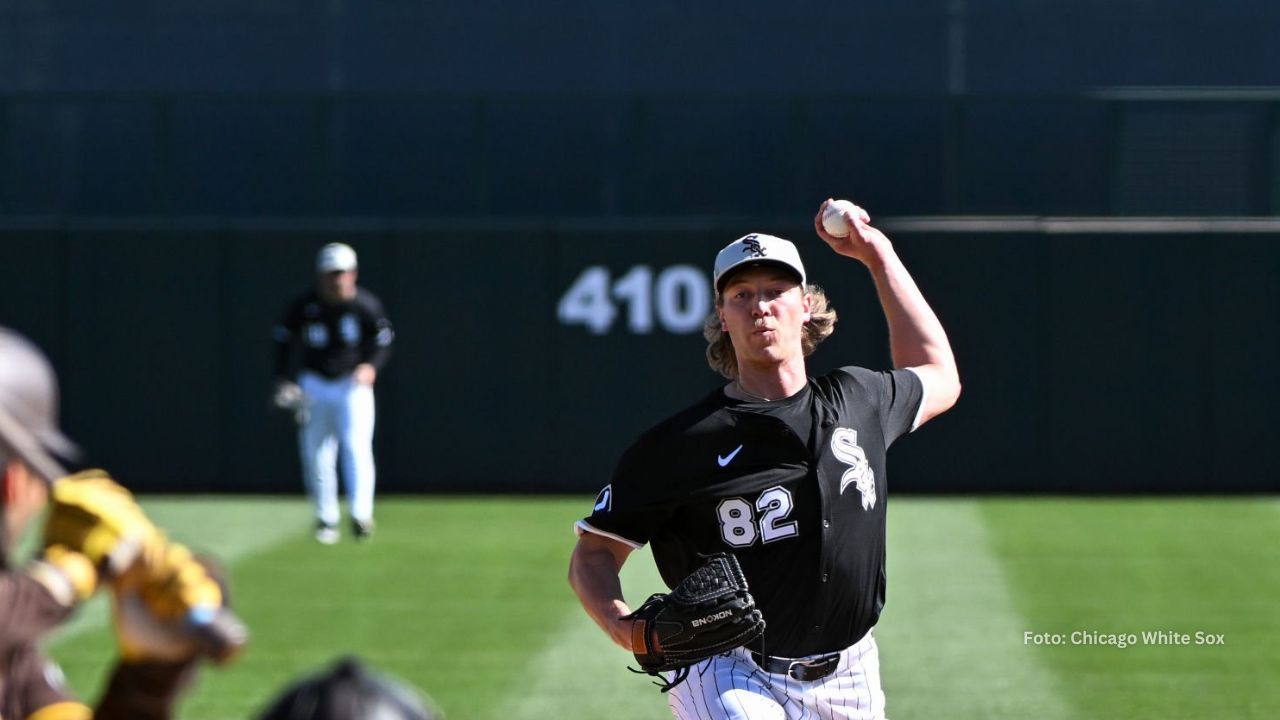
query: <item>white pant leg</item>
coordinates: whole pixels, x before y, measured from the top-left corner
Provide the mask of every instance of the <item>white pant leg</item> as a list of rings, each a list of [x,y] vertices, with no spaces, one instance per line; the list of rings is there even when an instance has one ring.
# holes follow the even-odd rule
[[[375,420],[375,405],[373,388],[348,379],[344,388],[342,402],[339,411],[338,429],[341,448],[341,460],[346,492],[352,519],[362,522],[370,522],[373,518],[373,505],[376,475],[372,444]]]
[[[668,706],[677,720],[791,720],[802,716],[788,712],[787,705],[799,711],[800,707],[783,696],[778,696],[769,685],[768,676],[753,663],[744,649],[738,649],[729,654],[712,658],[691,668],[687,679],[668,693]]]
[[[307,401],[307,421],[298,429],[299,447],[305,483],[317,520],[335,526],[341,517],[337,498],[338,417],[334,394],[327,381],[312,373],[302,373],[298,380]]]
[[[878,650],[872,632],[870,632],[858,642],[841,652],[840,663],[835,672],[819,681],[804,683],[785,675],[770,675],[776,688],[781,683],[792,696],[802,698],[803,705],[816,717],[825,720],[885,720],[885,699],[880,682]]]

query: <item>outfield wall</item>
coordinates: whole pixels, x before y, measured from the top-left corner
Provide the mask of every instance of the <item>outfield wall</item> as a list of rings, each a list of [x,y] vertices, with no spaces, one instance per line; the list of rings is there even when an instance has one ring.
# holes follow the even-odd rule
[[[0,323],[19,327],[48,348],[64,380],[65,422],[95,463],[110,467],[140,490],[295,492],[299,487],[291,424],[268,409],[272,351],[268,329],[289,298],[308,283],[313,253],[325,241],[349,240],[361,254],[363,283],[382,297],[398,330],[396,353],[378,386],[378,446],[381,491],[593,491],[607,479],[613,460],[638,431],[715,387],[718,379],[705,365],[698,321],[708,307],[708,262],[719,247],[749,228],[801,238],[812,279],[826,286],[841,316],[837,332],[811,360],[814,371],[842,364],[887,365],[887,337],[866,272],[821,248],[804,222],[679,220],[641,222],[396,223],[152,221],[6,222],[0,229],[7,278],[0,285]],[[1267,421],[1280,399],[1273,358],[1280,357],[1280,228],[1274,221],[1060,222],[902,219],[887,222],[906,261],[952,335],[966,390],[955,411],[895,446],[891,463],[894,486],[906,491],[1195,492],[1280,490],[1280,462]]]
[[[0,0],[0,214],[7,216],[425,216],[429,217],[616,216],[759,213],[785,216],[843,187],[882,214],[1280,215],[1280,4],[1270,0],[1073,0],[921,0],[676,2],[407,1],[131,0],[97,3]]]

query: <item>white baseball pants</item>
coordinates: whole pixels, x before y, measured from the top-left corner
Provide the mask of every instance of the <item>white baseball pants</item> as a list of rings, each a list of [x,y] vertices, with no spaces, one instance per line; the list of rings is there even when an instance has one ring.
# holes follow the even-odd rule
[[[374,393],[372,386],[357,384],[351,376],[332,379],[304,370],[299,377],[299,384],[307,399],[308,419],[299,429],[299,444],[305,483],[318,520],[331,525],[339,524],[340,514],[337,493],[337,469],[340,462],[352,519],[369,523],[373,518],[373,503],[376,474],[372,446],[375,417]]]
[[[881,688],[877,645],[870,631],[863,639],[843,651],[837,669],[825,678],[810,682],[802,682],[786,674],[767,673],[756,664],[745,649],[740,648],[730,653],[710,659],[691,668],[688,679],[669,692],[669,706],[674,716],[680,720],[885,720],[885,699]]]

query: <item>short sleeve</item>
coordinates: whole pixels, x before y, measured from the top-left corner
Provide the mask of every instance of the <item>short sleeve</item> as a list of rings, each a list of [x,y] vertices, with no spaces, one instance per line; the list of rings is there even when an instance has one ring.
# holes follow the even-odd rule
[[[381,304],[378,300],[374,299],[369,306],[367,316],[367,321],[372,331],[373,344],[378,348],[385,348],[390,347],[394,339],[394,329]]]
[[[73,592],[67,583],[65,595],[58,591],[65,579],[62,574],[41,563],[32,563],[30,570],[23,572],[0,570],[0,657],[16,652],[22,647],[36,644],[42,636],[65,620],[74,605],[70,598]]]
[[[909,369],[901,369],[890,371],[875,371],[857,367],[845,367],[836,372],[842,386],[846,386],[844,397],[849,401],[857,402],[856,398],[874,405],[874,411],[878,417],[886,447],[898,438],[915,429],[918,425],[925,392],[925,388],[919,375]]]
[[[882,406],[882,421],[887,444],[914,430],[919,424],[920,412],[924,404],[925,389],[921,377],[911,369],[900,369],[885,373],[885,395]]]
[[[659,469],[646,459],[654,453],[638,445],[627,451],[619,462],[611,481],[597,495],[590,515],[577,522],[575,528],[579,535],[588,532],[611,538],[637,549],[648,543],[663,525],[671,512],[668,506],[655,500],[652,491]]]
[[[380,300],[371,293],[361,288],[359,292],[357,304],[362,320],[363,329],[362,338],[362,361],[370,363],[379,370],[385,365],[390,355],[390,349],[394,339],[394,330]]]

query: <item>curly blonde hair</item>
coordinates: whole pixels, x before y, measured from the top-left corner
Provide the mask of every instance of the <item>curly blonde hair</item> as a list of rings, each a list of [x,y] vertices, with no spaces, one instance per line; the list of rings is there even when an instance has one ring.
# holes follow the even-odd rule
[[[716,299],[716,307],[704,321],[703,334],[708,343],[706,357],[710,367],[728,379],[738,378],[738,364],[730,336],[722,328],[717,310],[723,306],[723,296],[718,293]],[[805,285],[804,292],[811,297],[810,320],[805,323],[801,341],[803,354],[807,356],[813,353],[821,342],[832,334],[837,318],[837,312],[830,304],[822,288],[816,285]]]

